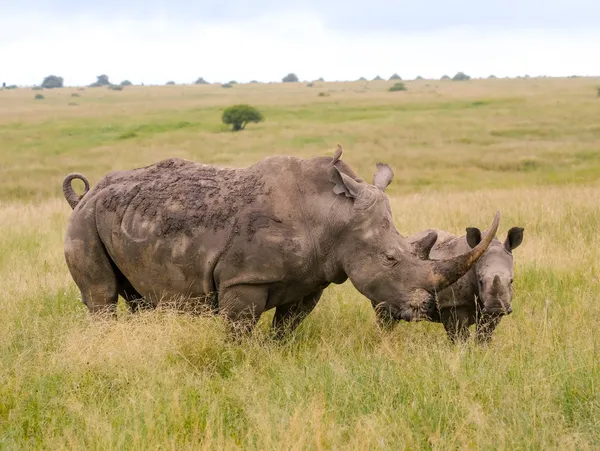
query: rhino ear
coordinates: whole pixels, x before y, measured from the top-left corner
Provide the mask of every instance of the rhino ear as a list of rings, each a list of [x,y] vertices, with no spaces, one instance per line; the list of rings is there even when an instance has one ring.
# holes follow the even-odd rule
[[[377,163],[377,172],[373,176],[373,185],[377,186],[383,192],[391,182],[393,178],[394,174],[391,168],[387,164],[381,163]]]
[[[518,227],[513,227],[508,231],[506,239],[504,243],[505,248],[510,252],[516,248],[522,243],[523,239],[524,228]]]
[[[438,237],[437,232],[431,231],[425,236],[417,241],[411,243],[413,254],[419,258],[423,260],[428,260],[430,252]]]
[[[334,166],[330,171],[331,179],[332,182],[335,183],[333,190],[335,194],[343,194],[347,197],[356,199],[359,195],[363,188],[360,183],[356,181],[352,178],[345,174],[340,172],[338,168]]]
[[[478,228],[472,228],[470,227],[466,229],[467,234],[466,235],[467,242],[468,244],[471,248],[475,248],[481,241],[482,237],[481,232]]]

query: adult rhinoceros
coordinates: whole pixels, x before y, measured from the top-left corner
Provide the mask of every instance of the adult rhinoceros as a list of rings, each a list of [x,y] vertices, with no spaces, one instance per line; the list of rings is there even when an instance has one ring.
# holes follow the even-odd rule
[[[364,296],[388,309],[395,318],[411,321],[423,319],[435,307],[434,294],[463,276],[486,250],[498,226],[499,214],[495,217],[490,237],[464,254],[442,261],[421,260],[416,254],[427,254],[437,235],[431,233],[412,247],[396,230],[385,190],[394,176],[388,165],[379,164],[372,185],[359,178],[347,164],[339,159],[342,152],[340,146],[335,156],[304,159],[282,156],[269,157],[247,168],[225,169],[180,159],[168,159],[143,168],[110,172],[89,192],[87,180],[81,174],[69,174],[62,185],[65,197],[74,210],[68,223],[65,244],[65,256],[68,267],[90,312],[113,311],[120,293],[134,310],[140,298],[154,306],[171,297],[213,299],[214,309],[229,318],[233,324],[251,328],[264,310],[276,308],[273,325],[276,331],[295,328],[317,303],[324,289],[331,283],[341,284],[348,278]],[[70,186],[73,179],[81,179],[87,184],[84,196],[78,196]]]

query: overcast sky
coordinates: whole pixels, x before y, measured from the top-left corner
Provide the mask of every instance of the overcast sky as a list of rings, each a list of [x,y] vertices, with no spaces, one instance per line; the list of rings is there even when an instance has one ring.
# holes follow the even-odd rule
[[[240,81],[278,81],[289,72],[295,72],[301,79],[349,80],[380,75],[387,78],[394,72],[407,79],[420,76],[437,78],[463,71],[473,76],[600,75],[600,0],[435,0],[411,1],[377,0],[308,0],[291,2],[270,0],[101,0],[0,0],[0,80],[9,84],[28,85],[39,84],[47,74],[63,76],[67,85],[88,85],[105,72],[114,83],[127,78],[135,83],[162,84],[168,81],[190,82],[201,76],[212,82]]]

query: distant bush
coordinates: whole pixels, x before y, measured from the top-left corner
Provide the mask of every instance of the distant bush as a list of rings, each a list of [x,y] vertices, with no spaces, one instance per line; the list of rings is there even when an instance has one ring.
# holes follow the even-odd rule
[[[194,84],[209,84],[203,77],[199,77],[195,82]]]
[[[9,90],[13,90],[18,88],[18,86],[16,85],[9,85],[8,87],[7,85],[5,89]]]
[[[443,75],[441,78],[441,80],[448,80],[451,78],[447,75]]]
[[[249,122],[257,123],[264,120],[263,116],[257,109],[246,104],[238,104],[227,108],[223,111],[222,118],[222,123],[232,126],[232,131],[239,131],[244,129]]]
[[[40,86],[35,86],[31,88],[33,89],[32,90],[36,91],[40,91],[44,89]]]
[[[36,94],[34,98],[36,100],[43,100],[45,97],[41,94]]]
[[[497,77],[496,76],[492,74],[492,75],[489,76],[488,79],[496,79]]]
[[[77,93],[72,93],[71,96],[74,97],[79,97],[81,96]]]
[[[120,83],[121,86],[131,86],[132,84],[132,82],[128,80],[125,80]]]
[[[238,84],[238,82],[234,80],[230,81],[226,84],[233,85]]]
[[[168,85],[175,85],[175,82],[173,81],[169,81],[165,84]]]
[[[62,88],[63,86],[63,78],[58,76],[52,75],[45,77],[41,85],[42,88],[52,89],[53,88]]]
[[[396,73],[394,73],[390,78],[389,80],[391,81],[398,80],[402,80],[400,76]]]
[[[115,85],[111,84],[107,87],[111,90],[118,91],[122,91],[124,87],[123,85]]]
[[[366,81],[368,80],[364,77],[361,77],[357,80],[360,81]]]
[[[382,77],[381,78],[378,74],[373,80],[374,81],[381,81],[383,80]]]
[[[314,83],[312,82],[308,82],[306,86],[310,88],[312,88],[314,85]]]
[[[256,80],[252,80],[248,83],[252,84],[256,84],[259,82]]]
[[[454,81],[464,81],[469,80],[472,78],[466,74],[462,72],[458,72],[452,79]]]
[[[221,87],[224,88],[233,88],[233,85],[229,83],[224,83],[226,84],[222,84]]]
[[[597,87],[597,97],[600,97],[600,87]]]
[[[326,97],[330,95],[329,93],[325,92],[319,92],[318,95],[320,97]]]
[[[321,77],[316,80],[319,82],[325,82],[324,78],[322,77]]]
[[[398,82],[396,83],[388,89],[389,92],[402,91],[406,91],[407,89],[403,82]]]
[[[97,81],[89,85],[91,87],[98,87],[107,86],[111,84],[107,75],[99,75],[101,76],[97,76]]]
[[[298,82],[299,80],[297,76],[293,73],[289,73],[289,74],[284,77],[283,76],[282,82],[288,83],[291,82]]]
[[[423,80],[424,78],[423,77],[419,75],[420,76],[417,76],[415,80]]]

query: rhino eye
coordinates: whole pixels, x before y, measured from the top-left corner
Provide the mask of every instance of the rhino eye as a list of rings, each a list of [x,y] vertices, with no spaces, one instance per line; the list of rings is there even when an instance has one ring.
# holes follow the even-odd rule
[[[390,265],[391,266],[395,265],[398,261],[396,257],[394,255],[390,254],[386,254],[385,257],[386,263]]]

